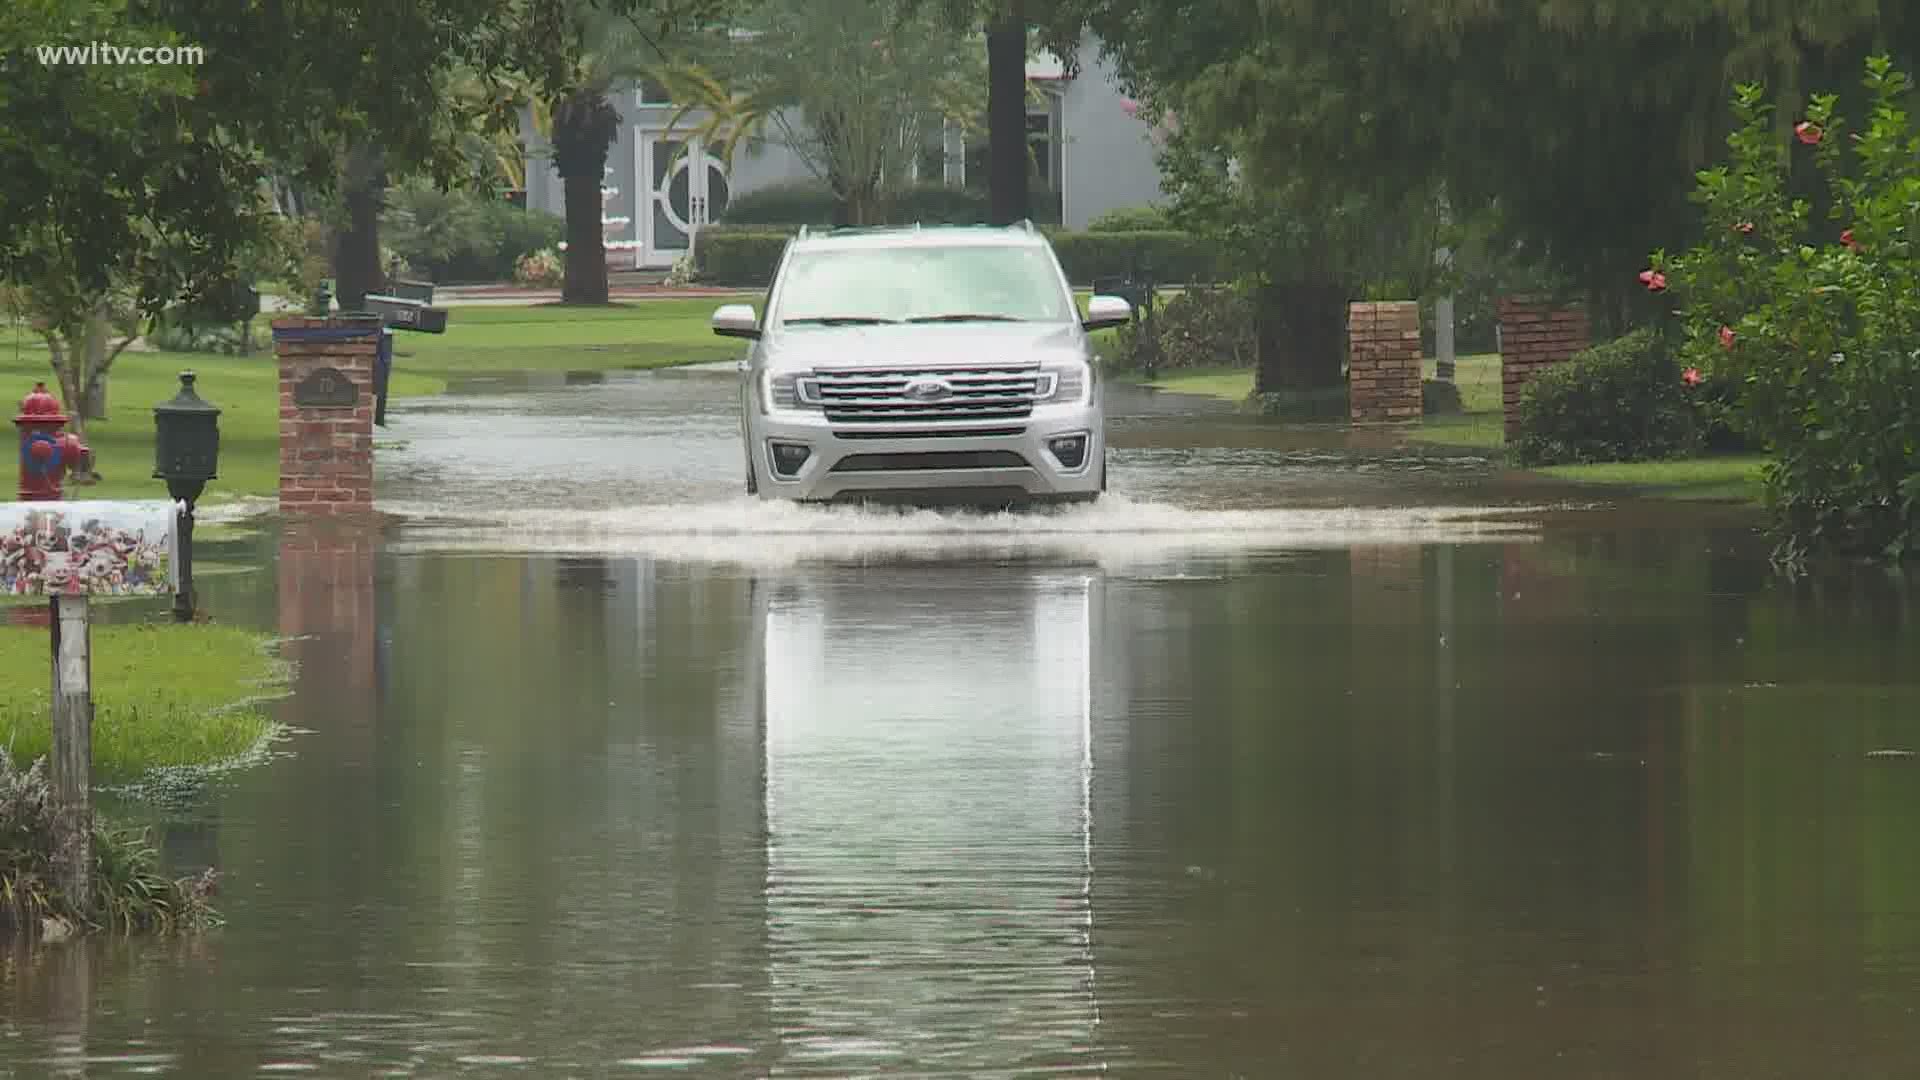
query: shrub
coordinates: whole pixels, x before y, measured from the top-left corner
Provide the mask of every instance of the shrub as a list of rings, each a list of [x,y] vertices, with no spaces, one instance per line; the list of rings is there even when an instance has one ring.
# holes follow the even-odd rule
[[[730,226],[738,225],[827,226],[834,218],[835,201],[828,186],[818,181],[806,180],[771,185],[731,198],[717,223]]]
[[[718,222],[727,225],[829,226],[834,222],[837,203],[828,185],[813,179],[775,184],[740,195],[730,201]],[[978,224],[990,221],[990,202],[985,190],[931,182],[902,187],[885,202],[882,224]],[[1060,194],[1044,189],[1030,190],[1031,218],[1038,224],[1057,224],[1060,220]]]
[[[57,918],[81,928],[156,929],[206,926],[218,921],[209,902],[218,876],[211,869],[196,878],[169,880],[157,872],[158,857],[141,830],[117,830],[96,825],[93,837],[92,908],[82,911],[68,905],[55,887],[52,869],[54,822],[51,787],[46,758],[38,758],[28,770],[18,770],[6,749],[0,747],[0,932],[34,933],[45,919]]]
[[[1117,328],[1109,355],[1113,364],[1124,370],[1139,370],[1145,366],[1145,346],[1152,345],[1156,369],[1207,367],[1252,367],[1256,361],[1252,302],[1241,290],[1230,288],[1188,289],[1157,300],[1151,319]]]
[[[1165,285],[1219,282],[1222,278],[1217,247],[1193,234],[1175,231],[1073,232],[1052,228],[1046,229],[1069,280],[1078,285],[1086,285],[1102,277],[1132,277],[1143,270],[1157,283]]]
[[[1527,466],[1668,458],[1700,449],[1702,424],[1679,365],[1660,338],[1646,329],[1584,351],[1535,375],[1524,389],[1517,415],[1517,435],[1510,447],[1516,463]]]
[[[513,280],[520,285],[535,288],[557,288],[564,282],[564,267],[558,253],[552,249],[542,249],[522,256],[514,268]]]
[[[1156,206],[1141,206],[1111,210],[1092,218],[1087,227],[1088,232],[1118,232],[1173,231],[1174,227],[1166,210]]]
[[[696,240],[694,252],[696,275],[700,281],[730,286],[765,286],[770,284],[785,246],[796,230],[770,226],[734,226],[710,225],[702,228]]]
[[[1734,100],[1740,127],[1729,137],[1730,163],[1701,173],[1695,199],[1705,208],[1705,240],[1677,258],[1656,251],[1641,280],[1653,291],[1672,285],[1682,299],[1682,355],[1687,363],[1736,387],[1739,425],[1772,453],[1764,481],[1783,560],[1794,561],[1820,550],[1902,557],[1920,554],[1920,322],[1920,258],[1911,241],[1920,200],[1920,160],[1911,151],[1920,131],[1905,109],[1910,83],[1884,56],[1868,60],[1866,86],[1873,101],[1872,119],[1861,132],[1848,136],[1832,95],[1815,95],[1790,144],[1777,140],[1765,90],[1754,84],[1739,86]],[[1813,227],[1808,203],[1793,198],[1788,182],[1793,155],[1810,155],[1829,186],[1830,222]]]
[[[411,184],[394,190],[382,224],[393,251],[412,270],[440,283],[505,281],[512,278],[519,260],[528,253],[556,246],[564,236],[564,220],[556,215],[518,208],[506,201],[463,190],[443,192],[425,184]]]

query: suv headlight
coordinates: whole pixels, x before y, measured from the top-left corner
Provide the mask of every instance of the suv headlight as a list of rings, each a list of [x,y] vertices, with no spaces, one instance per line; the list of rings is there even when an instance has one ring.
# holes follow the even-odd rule
[[[1041,381],[1035,401],[1050,403],[1077,403],[1085,400],[1091,380],[1089,366],[1084,362],[1044,367],[1041,372]]]
[[[764,401],[768,411],[807,411],[819,407],[820,401],[812,380],[793,372],[770,372],[763,374]]]

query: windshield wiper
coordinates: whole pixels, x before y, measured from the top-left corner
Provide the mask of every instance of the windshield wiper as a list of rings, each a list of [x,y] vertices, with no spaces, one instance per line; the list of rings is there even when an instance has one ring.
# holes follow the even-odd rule
[[[782,325],[818,325],[835,326],[891,324],[896,320],[866,316],[814,316],[782,319]]]
[[[954,313],[913,317],[905,320],[910,323],[975,322],[1021,322],[1029,321],[1018,317],[999,314],[977,313]]]

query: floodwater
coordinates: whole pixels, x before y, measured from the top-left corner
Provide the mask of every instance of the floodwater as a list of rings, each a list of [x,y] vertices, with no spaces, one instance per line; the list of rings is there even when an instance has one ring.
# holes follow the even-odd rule
[[[176,868],[220,867],[226,926],[203,936],[13,953],[0,971],[0,1075],[616,1076],[1715,1077],[1911,1076],[1920,1071],[1920,646],[1920,588],[1886,571],[1834,569],[1782,582],[1743,511],[1611,503],[1507,476],[1481,457],[1399,448],[1384,434],[1277,430],[1142,396],[1120,404],[1110,501],[1062,513],[1017,516],[756,506],[735,491],[739,450],[726,373],[687,371],[517,389],[480,387],[395,411],[379,492],[395,519],[377,535],[299,531],[228,542],[201,556],[262,567],[204,579],[215,616],[287,634],[301,667],[282,756],[148,815]]]

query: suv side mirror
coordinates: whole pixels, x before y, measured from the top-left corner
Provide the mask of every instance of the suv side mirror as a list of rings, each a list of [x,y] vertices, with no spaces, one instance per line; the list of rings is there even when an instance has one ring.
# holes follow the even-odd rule
[[[728,304],[718,308],[712,317],[712,330],[717,336],[751,339],[761,338],[761,332],[753,306],[748,304]]]
[[[1132,316],[1132,305],[1125,299],[1110,295],[1094,295],[1089,300],[1087,314],[1082,320],[1083,329],[1090,331],[1112,327],[1129,322]]]

